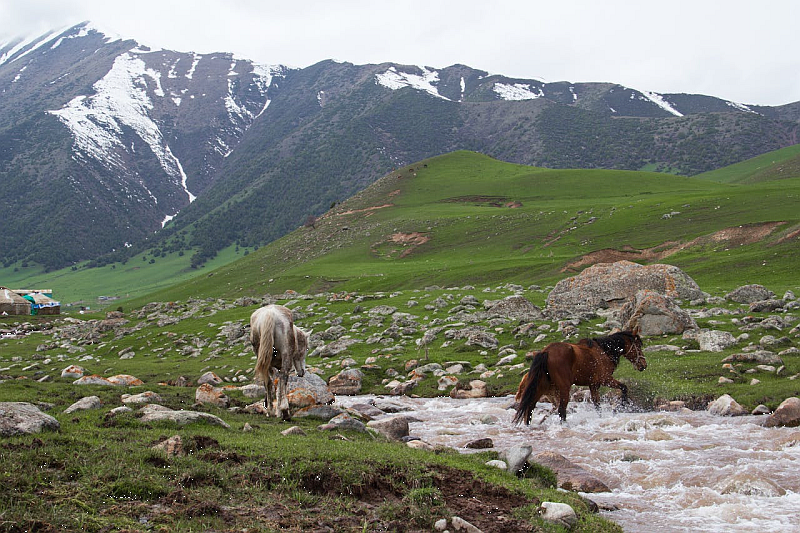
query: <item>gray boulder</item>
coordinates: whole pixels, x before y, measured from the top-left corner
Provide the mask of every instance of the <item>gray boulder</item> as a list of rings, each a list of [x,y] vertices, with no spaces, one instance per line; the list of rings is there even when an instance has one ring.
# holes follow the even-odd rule
[[[584,469],[568,460],[563,456],[555,452],[546,451],[535,455],[530,460],[549,468],[556,473],[559,487],[568,490],[583,492],[607,492],[610,490],[607,485]]]
[[[575,276],[559,281],[547,297],[546,311],[551,317],[560,318],[582,314],[593,314],[598,308],[619,307],[641,290],[650,290],[674,298],[679,298],[691,301],[705,296],[695,281],[677,267],[665,264],[641,265],[628,261],[620,261],[613,263],[601,263],[593,265]]]
[[[736,344],[736,339],[731,333],[722,331],[711,330],[709,331],[703,331],[698,334],[697,338],[701,351],[720,352]]]
[[[182,410],[178,411],[159,406],[155,409],[145,407],[140,411],[144,413],[139,420],[143,423],[156,422],[169,422],[182,426],[199,422],[204,422],[230,429],[230,425],[218,417],[209,413]]]
[[[773,292],[768,290],[764,286],[756,284],[751,284],[749,285],[741,286],[725,295],[725,299],[738,303],[743,303],[748,304],[759,301],[767,300],[772,298],[775,296]]]
[[[85,397],[81,399],[74,403],[66,409],[65,408],[64,414],[70,414],[77,411],[82,410],[97,409],[102,407],[103,403],[98,396],[92,396],[88,397]]]
[[[710,403],[707,410],[712,414],[720,416],[739,416],[748,414],[748,412],[729,395],[725,394],[714,401]]]
[[[625,304],[620,312],[620,322],[624,325],[624,329],[629,330],[639,327],[642,335],[682,334],[685,330],[697,328],[697,324],[689,314],[678,306],[672,298],[651,290],[641,290]]]
[[[527,321],[540,320],[544,317],[542,310],[525,298],[521,296],[512,295],[505,298],[496,303],[487,309],[489,314],[512,319],[523,319]]]
[[[763,424],[767,427],[795,427],[800,426],[800,398],[796,397],[790,397],[782,402],[772,415],[771,414]]]
[[[499,454],[499,458],[504,461],[508,466],[508,472],[516,473],[524,468],[532,452],[532,446],[528,445],[517,445],[503,451]]]
[[[336,356],[346,351],[351,346],[363,342],[361,340],[350,338],[340,338],[328,344],[315,349],[313,353],[308,356],[318,356],[324,358]]]
[[[398,442],[409,435],[409,426],[407,416],[396,416],[377,420],[372,420],[367,423],[367,427],[373,428],[390,440]]]
[[[785,304],[782,300],[772,299],[768,299],[766,300],[762,300],[750,303],[749,306],[749,312],[753,313],[757,313],[772,312],[783,308]]]
[[[38,433],[44,430],[60,430],[60,423],[53,417],[41,412],[38,407],[30,403],[24,402],[0,402],[0,436],[5,437],[18,435]]]
[[[548,522],[562,527],[570,530],[578,521],[578,517],[573,508],[569,505],[564,503],[550,502],[542,502],[542,507],[544,511],[541,516],[542,519]]]
[[[362,386],[362,380],[364,375],[359,369],[347,369],[331,377],[328,382],[328,386],[331,392],[335,395],[354,395],[360,393]]]
[[[782,365],[783,363],[782,359],[777,355],[770,351],[762,350],[757,350],[753,352],[735,353],[728,356],[722,360],[722,363],[745,362],[772,365]]]

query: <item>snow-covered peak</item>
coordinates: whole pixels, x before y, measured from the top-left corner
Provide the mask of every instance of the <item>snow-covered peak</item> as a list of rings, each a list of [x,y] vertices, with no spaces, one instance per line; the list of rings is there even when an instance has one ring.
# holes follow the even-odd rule
[[[499,83],[494,83],[493,90],[501,99],[513,101],[529,100],[539,98],[544,95],[540,88],[532,86],[531,84],[517,83],[513,84]]]
[[[448,101],[449,99],[441,95],[435,85],[439,80],[439,76],[438,72],[434,70],[430,70],[426,67],[419,67],[423,74],[413,74],[399,71],[392,65],[386,72],[376,75],[376,83],[392,90],[397,90],[406,87],[411,87]]]

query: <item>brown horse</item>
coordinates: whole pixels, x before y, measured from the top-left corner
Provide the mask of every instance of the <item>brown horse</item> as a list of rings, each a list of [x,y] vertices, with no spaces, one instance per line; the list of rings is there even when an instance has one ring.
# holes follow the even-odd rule
[[[566,420],[566,411],[570,396],[570,389],[573,384],[589,387],[593,403],[599,408],[599,386],[606,386],[621,389],[623,403],[627,403],[627,386],[615,379],[612,375],[622,356],[629,360],[637,370],[642,371],[647,365],[642,349],[642,342],[637,328],[632,331],[624,331],[607,336],[590,339],[583,339],[576,344],[561,342],[551,343],[535,355],[530,368],[520,383],[516,396],[519,403],[513,422],[529,424],[536,404],[542,396],[547,395],[558,399],[558,411],[562,422]]]

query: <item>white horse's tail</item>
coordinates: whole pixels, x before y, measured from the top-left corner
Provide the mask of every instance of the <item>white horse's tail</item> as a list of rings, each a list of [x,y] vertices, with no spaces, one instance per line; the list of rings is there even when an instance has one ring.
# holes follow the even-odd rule
[[[265,385],[269,382],[270,376],[269,374],[272,364],[274,344],[274,317],[272,313],[261,313],[256,323],[251,325],[251,330],[252,340],[258,339],[258,345],[257,360],[255,368],[255,377],[260,377]]]

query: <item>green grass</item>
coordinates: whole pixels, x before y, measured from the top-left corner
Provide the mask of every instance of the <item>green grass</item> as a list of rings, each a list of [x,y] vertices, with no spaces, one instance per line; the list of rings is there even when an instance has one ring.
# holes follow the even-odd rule
[[[14,289],[54,289],[54,297],[66,306],[70,304],[96,306],[98,296],[118,297],[123,302],[129,299],[152,293],[181,281],[197,276],[243,257],[246,250],[231,246],[221,252],[201,269],[190,269],[190,256],[172,253],[162,257],[154,258],[148,254],[136,255],[124,264],[116,263],[104,267],[94,268],[77,267],[75,271],[70,268],[45,273],[42,268],[36,265],[25,267],[14,265],[0,269],[0,278],[2,285]]]
[[[241,260],[161,292],[158,299],[183,299],[197,295],[229,297],[281,292],[287,288],[299,291],[350,290],[369,291],[469,284],[491,285],[507,282],[548,285],[578,271],[567,266],[587,254],[604,250],[630,251],[626,257],[639,262],[667,262],[683,268],[711,290],[730,290],[748,280],[760,280],[777,291],[798,286],[794,266],[800,258],[796,238],[780,241],[800,224],[796,207],[800,192],[800,178],[746,185],[732,185],[655,173],[594,170],[548,170],[503,163],[473,153],[457,152],[400,169],[348,201],[337,206],[317,223],[316,228],[302,228]],[[770,234],[747,242],[711,238],[717,232],[743,225],[757,226],[769,222],[783,222]],[[706,240],[667,257],[647,256],[647,250],[657,249],[666,243],[685,244],[705,236]],[[418,233],[423,239],[411,243],[393,242],[392,235]]]
[[[716,170],[703,173],[695,176],[697,178],[726,183],[752,183],[796,177],[800,174],[800,144],[798,144],[757,156],[748,160]]]
[[[800,225],[796,207],[800,192],[800,169],[784,179],[734,184],[648,172],[593,170],[554,170],[504,163],[472,152],[455,152],[398,169],[321,217],[314,228],[303,227],[247,256],[230,248],[201,270],[188,269],[188,256],[156,258],[154,265],[138,256],[126,264],[46,274],[0,269],[0,278],[6,286],[47,286],[63,301],[90,300],[101,294],[122,296],[121,305],[141,306],[148,301],[211,297],[257,296],[291,289],[299,291],[350,290],[372,291],[440,285],[520,283],[550,285],[586,266],[568,267],[588,254],[605,254],[593,260],[614,260],[624,257],[641,263],[666,262],[681,267],[702,283],[707,282],[716,290],[729,290],[749,279],[771,285],[776,291],[797,286],[795,268],[800,252],[794,232]],[[731,228],[756,226],[773,222],[783,222],[771,233],[749,241],[714,239],[715,233]],[[746,181],[751,166],[723,168],[728,182]],[[663,257],[650,253],[671,243],[677,248],[704,236],[707,240],[682,249],[679,253]],[[763,156],[780,161],[790,161],[795,147]],[[417,241],[395,242],[402,234],[419,236]]]

